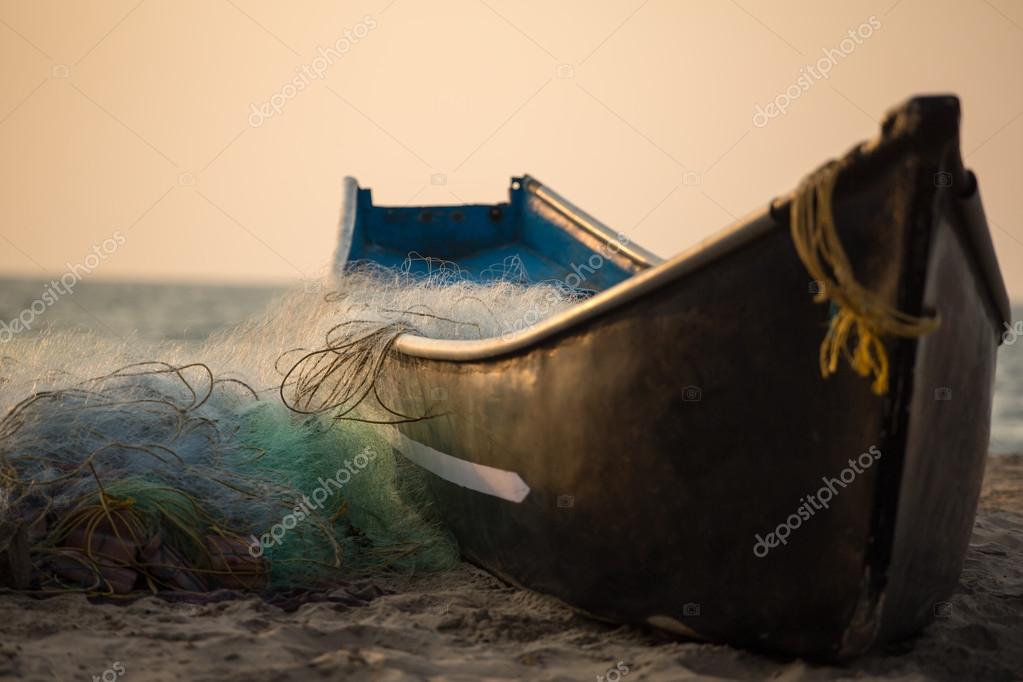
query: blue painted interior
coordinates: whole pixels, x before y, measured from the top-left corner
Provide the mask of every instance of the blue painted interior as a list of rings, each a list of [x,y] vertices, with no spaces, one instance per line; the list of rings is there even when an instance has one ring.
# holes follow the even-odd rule
[[[356,218],[348,262],[368,260],[390,267],[404,267],[410,255],[455,262],[467,278],[477,281],[491,280],[512,274],[508,267],[516,257],[531,283],[557,279],[577,288],[600,291],[629,278],[632,274],[606,258],[590,259],[597,253],[554,222],[560,217],[536,197],[527,194],[522,178],[512,178],[508,202],[489,205],[472,205],[397,207],[374,206],[370,189],[358,189]],[[427,261],[413,258],[407,265],[415,273],[426,273],[431,266]],[[601,264],[596,268],[590,267],[591,262]]]

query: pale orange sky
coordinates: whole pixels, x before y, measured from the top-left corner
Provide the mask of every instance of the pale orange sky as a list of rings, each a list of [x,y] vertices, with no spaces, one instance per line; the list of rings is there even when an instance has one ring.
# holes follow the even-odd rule
[[[457,203],[502,200],[510,175],[529,172],[637,242],[666,257],[685,248],[795,186],[802,174],[874,133],[884,111],[913,93],[956,92],[964,102],[964,155],[979,177],[1003,272],[1014,300],[1023,297],[1023,196],[1019,164],[1023,148],[1023,1],[889,0],[875,2],[619,0],[610,1],[410,0],[281,3],[267,0],[109,0],[79,1],[1,0],[0,5],[0,275],[57,276],[118,231],[125,239],[89,276],[99,279],[293,280],[323,272],[334,247],[341,178],[352,174],[383,203]],[[753,125],[754,109],[782,95],[828,49],[840,49],[849,32],[873,21],[878,27],[764,127]],[[280,111],[260,122],[251,109],[276,95]],[[303,90],[284,88],[303,70],[320,69],[321,78],[304,77]],[[345,51],[327,62],[317,53],[341,40]]]

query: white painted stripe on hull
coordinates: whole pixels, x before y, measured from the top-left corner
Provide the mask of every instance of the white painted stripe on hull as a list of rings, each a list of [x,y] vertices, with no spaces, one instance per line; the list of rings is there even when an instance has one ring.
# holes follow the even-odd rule
[[[407,437],[396,428],[392,427],[385,430],[387,438],[391,445],[414,463],[447,481],[469,489],[520,504],[529,494],[530,488],[517,473],[466,461],[444,453]]]

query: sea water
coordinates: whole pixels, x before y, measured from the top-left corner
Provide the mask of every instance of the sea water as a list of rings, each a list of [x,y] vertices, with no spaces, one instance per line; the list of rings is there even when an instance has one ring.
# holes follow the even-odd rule
[[[46,283],[40,280],[0,279],[0,359],[9,354],[6,333],[1,333],[16,318],[29,319],[29,329],[16,331],[20,339],[30,338],[46,330],[61,331],[82,330],[113,339],[137,339],[144,342],[172,341],[178,344],[197,346],[212,333],[230,328],[263,312],[270,302],[283,295],[290,287],[281,285],[239,286],[235,285],[82,281],[75,288],[73,294],[58,299],[37,314],[23,315],[46,292]],[[991,450],[992,454],[1023,453],[1023,340],[1022,336],[1015,343],[1003,345],[999,351],[992,419]],[[1023,319],[1023,307],[1013,310],[1013,319]],[[323,294],[315,289],[308,292],[312,297]],[[956,399],[954,387],[950,387],[950,400]]]

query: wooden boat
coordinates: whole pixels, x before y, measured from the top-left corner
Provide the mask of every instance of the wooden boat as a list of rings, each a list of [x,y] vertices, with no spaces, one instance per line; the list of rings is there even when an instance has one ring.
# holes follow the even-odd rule
[[[974,176],[962,166],[959,148],[959,102],[952,96],[915,98],[888,113],[878,138],[854,148],[840,163],[832,200],[835,232],[863,289],[913,321],[941,320],[906,335],[878,335],[889,370],[885,387],[840,364],[832,377],[823,378],[821,342],[840,308],[794,247],[792,204],[801,194],[783,196],[709,240],[665,262],[626,240],[530,176],[514,178],[507,204],[438,207],[380,207],[351,179],[346,180],[337,266],[362,258],[396,266],[411,252],[455,261],[473,276],[509,256],[519,256],[534,279],[561,279],[599,292],[570,310],[499,338],[452,341],[405,335],[398,339],[378,381],[379,393],[404,413],[439,415],[392,428],[392,444],[429,472],[431,495],[467,558],[510,583],[553,596],[597,618],[654,627],[691,637],[817,658],[842,659],[917,632],[943,610],[958,581],[975,515],[988,442],[995,359],[1009,307]]]

